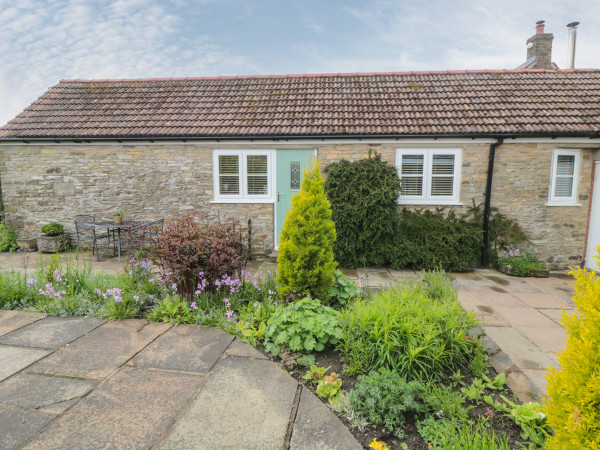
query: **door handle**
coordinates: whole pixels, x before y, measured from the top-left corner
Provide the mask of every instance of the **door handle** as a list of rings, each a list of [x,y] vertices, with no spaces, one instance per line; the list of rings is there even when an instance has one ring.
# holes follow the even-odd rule
[[[280,196],[284,194],[280,192],[277,192],[277,202],[281,201],[280,200]]]

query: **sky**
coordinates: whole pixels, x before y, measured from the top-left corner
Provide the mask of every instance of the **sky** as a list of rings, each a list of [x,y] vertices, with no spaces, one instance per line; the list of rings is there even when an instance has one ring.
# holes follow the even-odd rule
[[[579,20],[575,66],[579,68],[600,68],[600,0],[236,0],[0,0],[0,125],[5,124],[61,79],[105,79],[318,73],[339,73],[442,70],[512,69],[526,60],[526,40],[535,33],[535,21],[546,20],[546,32],[554,33],[553,60],[561,69],[567,66],[568,40],[567,23]]]

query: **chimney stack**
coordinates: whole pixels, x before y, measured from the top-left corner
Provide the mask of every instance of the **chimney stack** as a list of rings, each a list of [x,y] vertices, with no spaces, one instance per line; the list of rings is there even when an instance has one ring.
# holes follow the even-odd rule
[[[568,30],[569,34],[569,53],[568,68],[573,70],[575,59],[575,49],[576,41],[577,27],[579,24],[579,22],[572,22],[567,25]]]
[[[541,20],[536,23],[536,34],[535,34],[527,40],[527,58],[528,62],[531,58],[535,58],[535,61],[527,68],[534,69],[553,69],[551,58],[553,34],[544,32],[545,25],[545,21]]]

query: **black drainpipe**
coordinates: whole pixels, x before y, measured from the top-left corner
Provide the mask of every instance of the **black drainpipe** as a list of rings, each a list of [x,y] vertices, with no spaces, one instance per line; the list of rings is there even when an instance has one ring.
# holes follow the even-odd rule
[[[503,144],[503,138],[498,138],[496,142],[490,145],[488,163],[488,170],[486,186],[483,222],[483,238],[482,251],[481,264],[483,268],[487,268],[488,262],[489,223],[491,206],[491,198],[495,152],[496,148]]]

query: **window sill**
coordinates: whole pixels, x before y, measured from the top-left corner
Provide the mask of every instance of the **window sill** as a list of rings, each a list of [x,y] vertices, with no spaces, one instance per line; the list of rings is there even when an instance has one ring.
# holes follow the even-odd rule
[[[416,200],[412,201],[408,200],[397,201],[399,205],[414,205],[437,206],[463,206],[462,202],[453,201],[447,202],[443,202],[432,200],[434,201],[424,201]]]
[[[562,207],[580,207],[583,205],[579,203],[557,202],[549,202],[545,204],[547,205],[545,206],[553,207],[557,206]]]
[[[210,204],[263,204],[274,203],[274,199],[250,199],[244,198],[246,199],[217,199],[210,202]]]

